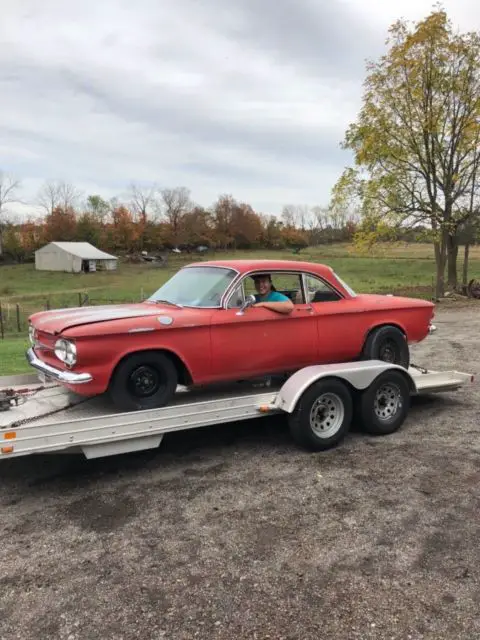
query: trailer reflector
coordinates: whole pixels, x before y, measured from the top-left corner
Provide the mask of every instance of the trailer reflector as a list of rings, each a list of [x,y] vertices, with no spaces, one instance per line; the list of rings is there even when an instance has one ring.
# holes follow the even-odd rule
[[[2,454],[6,454],[13,453],[14,449],[14,447],[13,446],[10,446],[6,447],[2,447],[0,451],[1,451]]]
[[[16,437],[16,432],[14,431],[10,431],[12,432],[8,432],[4,433],[4,439],[7,440],[15,439]]]

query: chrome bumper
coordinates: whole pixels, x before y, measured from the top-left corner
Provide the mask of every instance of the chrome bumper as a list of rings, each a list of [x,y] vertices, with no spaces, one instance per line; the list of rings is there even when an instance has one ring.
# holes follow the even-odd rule
[[[36,355],[33,348],[29,348],[26,354],[27,362],[33,367],[48,377],[63,383],[74,384],[84,384],[90,382],[93,378],[91,374],[87,373],[77,373],[70,371],[64,371],[56,368],[40,360]]]
[[[437,332],[437,327],[435,325],[431,324],[429,326],[429,334],[434,333],[436,330]]]

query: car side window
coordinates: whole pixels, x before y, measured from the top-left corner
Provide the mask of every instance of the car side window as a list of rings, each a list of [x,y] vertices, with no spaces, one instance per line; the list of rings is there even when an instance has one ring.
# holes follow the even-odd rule
[[[278,292],[287,296],[295,304],[303,304],[305,303],[303,294],[301,276],[300,274],[280,273],[272,273],[272,281],[273,285]]]
[[[324,281],[317,277],[308,275],[305,279],[306,285],[306,292],[308,297],[308,301],[312,303],[327,302],[342,300],[342,296]]]
[[[305,304],[303,293],[301,278],[300,274],[279,273],[271,272],[273,287],[279,292],[290,298],[294,304]],[[247,296],[257,294],[254,281],[251,276],[246,276],[235,289],[228,302],[227,308],[239,308],[243,303]]]

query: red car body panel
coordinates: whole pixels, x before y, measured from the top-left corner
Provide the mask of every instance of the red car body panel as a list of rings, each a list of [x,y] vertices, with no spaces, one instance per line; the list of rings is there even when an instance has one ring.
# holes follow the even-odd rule
[[[135,304],[53,310],[33,314],[29,319],[36,332],[34,350],[38,358],[57,369],[92,374],[92,381],[85,384],[64,385],[76,392],[88,396],[106,392],[115,367],[127,354],[147,350],[159,350],[170,352],[185,370],[184,384],[205,384],[294,370],[312,364],[349,361],[359,356],[368,334],[375,327],[388,324],[397,326],[404,332],[409,343],[419,342],[427,336],[435,305],[427,301],[401,297],[377,295],[352,295],[329,267],[315,263],[281,260],[238,260],[234,261],[211,261],[191,264],[186,268],[215,266],[236,269],[239,278],[252,272],[303,272],[321,278],[342,296],[341,300],[295,304],[291,315],[284,315],[262,308],[250,308],[241,316],[236,308],[192,308],[146,302]],[[54,344],[60,337],[75,341],[78,356],[77,363],[70,369],[54,355]]]

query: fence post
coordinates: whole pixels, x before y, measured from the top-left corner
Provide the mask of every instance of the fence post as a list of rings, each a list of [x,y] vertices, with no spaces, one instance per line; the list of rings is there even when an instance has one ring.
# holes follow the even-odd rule
[[[20,312],[20,308],[18,302],[16,305],[16,312],[17,328],[19,334],[21,331]]]
[[[81,292],[78,292],[78,299],[80,308],[82,305],[83,307],[82,300],[82,296]]]
[[[3,312],[1,302],[0,303],[0,331],[1,339],[4,339],[4,331],[3,316]]]
[[[47,309],[45,310],[50,310],[50,301],[47,297],[45,308]]]

